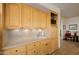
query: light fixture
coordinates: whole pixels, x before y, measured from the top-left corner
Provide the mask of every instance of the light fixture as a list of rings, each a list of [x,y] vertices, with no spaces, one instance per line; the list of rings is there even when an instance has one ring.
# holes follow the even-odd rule
[[[38,32],[42,32],[42,29],[38,29]]]
[[[25,29],[22,31],[26,32],[31,31],[29,29]]]

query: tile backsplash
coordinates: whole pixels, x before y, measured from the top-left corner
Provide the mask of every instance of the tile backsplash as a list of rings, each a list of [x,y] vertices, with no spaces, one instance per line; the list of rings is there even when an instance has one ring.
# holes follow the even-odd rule
[[[5,31],[6,35],[5,34],[6,44],[12,44],[26,41],[31,41],[41,39],[47,39],[48,38],[50,33],[46,30],[48,29],[16,29],[12,30],[7,30]]]

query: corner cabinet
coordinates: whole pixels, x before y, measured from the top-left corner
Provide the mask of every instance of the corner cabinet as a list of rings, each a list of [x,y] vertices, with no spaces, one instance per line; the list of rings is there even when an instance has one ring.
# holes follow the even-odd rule
[[[5,28],[12,29],[16,28],[20,28],[21,26],[21,7],[20,6],[22,5],[18,4],[6,4],[5,7]]]

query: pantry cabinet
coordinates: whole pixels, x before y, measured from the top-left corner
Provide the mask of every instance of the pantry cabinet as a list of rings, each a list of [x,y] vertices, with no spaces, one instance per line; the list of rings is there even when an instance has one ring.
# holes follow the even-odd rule
[[[25,55],[26,53],[26,47],[24,46],[20,46],[22,47],[13,48],[9,48],[4,50],[4,55]]]
[[[20,28],[21,26],[21,5],[19,4],[14,4],[10,3],[12,4],[5,4],[5,28],[10,29]]]

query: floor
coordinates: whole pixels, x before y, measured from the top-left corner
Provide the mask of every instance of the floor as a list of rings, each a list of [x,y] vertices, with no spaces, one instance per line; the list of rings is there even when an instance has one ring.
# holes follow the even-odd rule
[[[52,54],[54,55],[79,55],[79,42],[75,42],[63,40],[61,42],[61,48],[57,50],[57,51]]]

